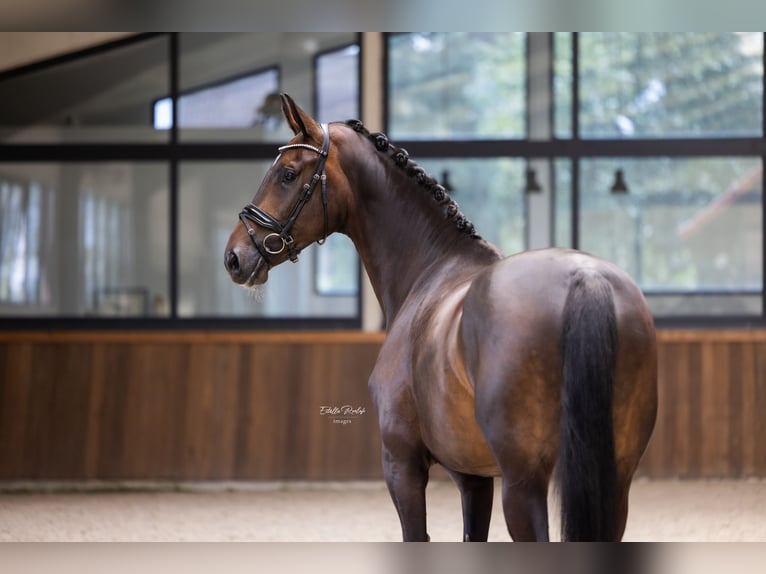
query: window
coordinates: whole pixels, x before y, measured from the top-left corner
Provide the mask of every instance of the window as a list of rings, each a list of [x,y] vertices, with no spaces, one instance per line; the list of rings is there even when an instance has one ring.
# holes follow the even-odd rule
[[[147,36],[140,42],[130,39],[116,42],[108,49],[101,47],[86,51],[83,55],[52,65],[33,65],[19,73],[1,74],[0,83],[0,144],[28,144],[41,143],[60,144],[98,142],[121,143],[159,143],[167,141],[168,133],[154,130],[150,121],[153,101],[169,93],[168,40],[162,36]]]
[[[316,118],[321,122],[360,118],[359,100],[359,46],[355,44],[319,54],[315,57],[316,101]],[[317,294],[328,296],[358,296],[359,292],[361,265],[355,247],[349,238],[340,234],[334,234],[328,237],[321,249],[313,249],[315,266],[314,277],[314,289]]]
[[[761,293],[762,279],[762,164],[760,158],[700,158],[585,158],[581,164],[581,230],[580,245],[583,250],[599,254],[627,270],[645,291],[654,312],[660,315],[760,315],[762,311]],[[628,193],[609,192],[615,169],[623,169],[625,181],[630,185]]]
[[[481,236],[487,238],[508,254],[523,250],[527,244],[527,199],[523,191],[525,166],[524,159],[497,156],[509,141],[515,143],[526,136],[526,60],[525,33],[451,33],[429,34],[414,33],[387,35],[388,71],[387,131],[397,144],[407,148],[413,158],[446,187]],[[489,140],[489,145],[473,145],[470,140]]]
[[[0,175],[0,247],[0,306],[14,314],[29,305],[49,305],[51,300],[49,278],[41,267],[41,262],[49,257],[52,250],[53,237],[50,232],[50,223],[55,212],[55,195],[43,187],[37,182],[18,179],[19,173],[9,175],[7,170],[5,175]]]
[[[397,34],[387,36],[388,134],[439,179],[448,180],[466,215],[475,222],[478,232],[509,253],[533,246],[555,245],[578,248],[611,260],[631,273],[645,293],[658,321],[765,321],[763,165],[766,160],[766,135],[764,131],[764,33],[561,33],[505,35],[504,34]],[[537,186],[529,185],[527,167],[532,169]],[[541,192],[524,193],[531,186]]]
[[[304,250],[300,265],[285,264],[275,271],[257,299],[230,281],[222,265],[224,249],[241,207],[254,196],[257,185],[282,144],[293,135],[281,116],[280,90],[288,92],[309,111],[319,100],[329,113],[359,114],[359,50],[355,33],[257,33],[253,34],[144,34],[47,63],[0,74],[0,92],[7,109],[31,108],[28,114],[0,114],[0,324],[18,326],[21,319],[34,326],[33,319],[99,325],[198,325],[298,326],[351,327],[360,324],[359,265],[352,245],[330,246]]]
[[[764,33],[590,33],[554,34],[554,136],[571,142],[569,157],[554,157],[555,212],[555,240],[557,245],[574,246],[609,259],[629,271],[643,289],[656,318],[742,317],[749,321],[764,316],[764,286],[763,165],[766,152],[764,128]],[[618,174],[625,186],[617,186]]]
[[[246,202],[255,193],[254,182],[260,182],[274,159],[263,161],[183,162],[180,167],[179,219],[185,223],[179,229],[179,254],[178,273],[179,287],[178,312],[180,317],[213,317],[217,316],[281,318],[337,318],[354,319],[357,314],[358,275],[354,277],[353,291],[329,298],[324,291],[315,292],[312,275],[318,258],[328,246],[312,246],[302,251],[298,265],[287,262],[270,272],[268,282],[255,293],[241,288],[235,288],[223,268],[223,250],[242,207],[244,194]]]
[[[350,119],[356,119],[360,118],[359,101],[359,78],[360,64],[359,60],[360,50],[358,44],[353,44],[341,48],[318,54],[315,61],[316,89],[316,118],[321,122],[336,121]]]
[[[579,35],[579,114],[580,136],[586,138],[692,137],[762,136],[763,100],[763,33],[585,33]]]
[[[181,94],[178,99],[179,125],[183,128],[246,128],[276,120],[269,113],[268,103],[278,96],[279,84],[279,72],[277,68],[270,69],[225,81],[215,85],[197,88]],[[172,114],[172,98],[166,97],[154,103],[154,124],[156,129],[170,129],[173,123]],[[263,102],[267,104],[254,109],[252,102]]]
[[[525,123],[525,34],[521,33],[427,33],[388,35],[388,132],[393,139],[501,139],[522,138],[526,136]]]
[[[0,181],[0,206],[3,218],[0,269],[0,309],[3,315],[24,316],[165,316],[168,308],[168,246],[167,223],[160,217],[168,202],[167,165],[154,162],[57,162],[0,163]],[[119,299],[132,300],[129,305],[116,306]]]
[[[417,162],[441,182],[447,182],[450,196],[458,202],[462,211],[474,225],[479,235],[495,244],[506,254],[516,253],[525,249],[526,208],[524,191],[521,185],[514,186],[509,182],[523,182],[526,165],[524,160],[505,158],[460,158],[458,159],[425,159]]]
[[[320,102],[324,111],[315,113],[321,122],[359,116],[359,49],[354,34],[276,34],[184,34],[180,36],[181,60],[181,84],[184,89],[196,82],[210,82],[226,90],[234,86],[224,76],[252,66],[252,53],[274,59],[278,65],[249,76],[258,86],[260,94],[251,98],[239,98],[241,125],[227,123],[216,118],[205,127],[200,127],[200,118],[189,115],[179,121],[180,141],[244,141],[275,142],[264,147],[264,155],[261,159],[231,158],[226,161],[184,161],[179,164],[180,219],[186,223],[179,229],[178,292],[178,313],[180,317],[245,317],[357,321],[359,317],[359,261],[352,243],[344,236],[332,235],[324,246],[312,245],[303,251],[298,265],[287,263],[270,273],[269,280],[256,297],[244,289],[234,287],[222,268],[223,249],[242,206],[254,196],[257,186],[276,155],[277,147],[294,136],[282,117],[280,91],[288,92],[308,111]],[[200,276],[210,278],[202,283]]]
[[[281,117],[278,92],[287,92],[322,121],[360,117],[360,47],[356,33],[144,34],[0,75],[0,322],[30,318],[119,318],[137,324],[232,324],[239,316],[255,325],[359,325],[359,261],[349,240],[334,235],[325,246],[305,249],[300,266],[281,265],[257,301],[229,282],[221,265],[223,247],[241,206],[253,196],[263,171],[292,133]],[[636,277],[659,321],[766,323],[763,170],[766,154],[763,33],[399,33],[385,35],[384,128],[393,139],[449,189],[477,230],[507,253],[548,244],[579,248],[615,261]],[[527,193],[531,168],[540,192]]]

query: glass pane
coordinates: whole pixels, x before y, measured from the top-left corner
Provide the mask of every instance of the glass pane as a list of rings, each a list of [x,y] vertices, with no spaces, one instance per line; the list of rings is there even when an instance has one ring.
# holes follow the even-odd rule
[[[359,289],[359,282],[360,262],[354,244],[347,236],[337,233],[328,237],[326,243],[315,251],[316,272],[315,277],[315,289],[319,295],[342,295],[357,296]]]
[[[179,292],[178,311],[180,317],[244,316],[295,318],[355,318],[358,313],[358,300],[356,296],[323,296],[316,291],[314,276],[317,252],[325,247],[314,245],[303,251],[297,264],[285,263],[271,270],[268,281],[253,297],[253,291],[244,289],[231,281],[223,266],[224,249],[234,227],[238,222],[237,214],[255,193],[256,187],[272,163],[271,159],[267,161],[230,162],[186,162],[181,164],[180,175],[179,218],[183,222],[179,230]]]
[[[558,138],[572,138],[572,77],[573,73],[572,58],[572,32],[554,32],[554,73],[553,80],[554,102],[554,135]]]
[[[567,159],[556,159],[553,161],[554,173],[554,209],[553,213],[554,221],[554,245],[558,247],[564,247],[571,248],[573,244],[572,239],[572,161]]]
[[[168,311],[168,173],[165,163],[25,163],[21,164],[0,164],[0,316],[133,316],[166,315]]]
[[[326,122],[359,118],[359,46],[356,44],[318,55],[316,61],[316,82],[317,118],[319,122]],[[359,287],[359,259],[353,244],[347,237],[338,234],[329,237],[323,248],[317,251],[316,260],[315,288],[320,295],[357,295]]]
[[[279,92],[288,92],[302,108],[311,113],[314,100],[314,62],[316,55],[346,46],[356,41],[356,34],[352,33],[185,33],[180,35],[180,65],[179,136],[182,141],[264,141],[284,142],[293,136],[282,116]],[[192,113],[192,94],[205,94],[204,111],[197,106]],[[221,90],[226,94],[225,99],[221,97]],[[210,91],[214,86],[218,92]]]
[[[593,138],[646,137],[756,136],[762,135],[763,61],[763,33],[608,33],[580,33],[580,136]]]
[[[169,92],[168,54],[168,37],[159,37],[138,42],[66,63],[44,68],[27,74],[8,78],[0,83],[0,143],[164,142],[169,138],[167,132],[156,130],[152,122],[154,102]]]
[[[268,102],[268,106],[279,105],[278,93],[279,75],[277,68],[273,68],[224,81],[210,86],[199,87],[180,94],[178,100],[179,125],[190,128],[208,128],[212,127],[243,128],[269,121],[270,117],[262,112],[266,108],[259,108],[254,115],[252,108],[252,101]],[[171,98],[165,98],[155,103],[155,126],[159,129],[169,129],[172,125],[172,115]]]
[[[317,57],[316,84],[317,113],[316,119],[321,122],[337,121],[360,118],[359,101],[359,58],[360,50],[358,45],[351,45],[332,52],[322,54]]]
[[[403,139],[422,139],[441,138],[466,139],[525,138],[525,33],[415,33],[388,36],[388,130],[391,136]]]
[[[491,158],[493,159],[428,159],[417,162],[449,190],[450,195],[459,205],[463,213],[474,225],[478,234],[497,246],[507,255],[525,250],[525,196],[523,189],[525,182],[525,161],[520,159]]]
[[[703,314],[730,314],[735,306],[741,313],[761,313],[759,299],[762,286],[763,261],[762,246],[762,163],[758,158],[641,158],[584,159],[581,163],[580,187],[582,200],[580,225],[582,249],[604,257],[627,270],[648,294],[656,312],[664,312],[671,308],[676,312]],[[628,193],[610,193],[618,169],[623,170]]]

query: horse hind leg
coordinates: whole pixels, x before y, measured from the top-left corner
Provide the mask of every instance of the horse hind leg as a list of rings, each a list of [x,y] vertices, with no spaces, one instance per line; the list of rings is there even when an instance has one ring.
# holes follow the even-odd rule
[[[525,384],[497,385],[498,392],[486,394],[477,401],[477,412],[482,431],[500,468],[502,479],[502,501],[505,520],[511,538],[515,541],[549,541],[548,504],[548,487],[556,461],[557,427],[550,423],[551,413],[555,413],[557,405],[548,399],[544,391],[547,387],[541,376],[541,380]],[[502,377],[498,375],[487,379],[500,381],[509,380],[509,376]]]
[[[539,475],[515,479],[504,475],[502,489],[504,514],[509,533],[512,539],[517,542],[549,542],[548,506],[547,501],[549,476]]]
[[[488,537],[494,493],[494,478],[467,474],[448,470],[449,474],[460,490],[463,516],[463,542],[486,542]]]
[[[523,379],[510,376],[514,370],[510,369],[505,373],[497,372],[489,374],[485,380],[500,381],[492,390],[477,397],[477,419],[501,471],[503,512],[510,536],[515,541],[549,541],[548,504],[548,486],[556,462],[557,442],[557,427],[549,421],[556,414],[557,404],[551,398],[544,374],[534,379]],[[504,384],[510,380],[515,384]]]

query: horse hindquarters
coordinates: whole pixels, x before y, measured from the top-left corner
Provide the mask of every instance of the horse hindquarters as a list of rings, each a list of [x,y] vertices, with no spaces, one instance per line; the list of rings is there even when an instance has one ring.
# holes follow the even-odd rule
[[[558,474],[560,486],[562,539],[569,541],[611,541],[620,539],[622,528],[618,523],[618,509],[622,495],[618,490],[613,417],[614,371],[617,346],[617,324],[612,289],[608,282],[598,273],[576,272],[564,305],[561,346],[563,376],[561,397],[562,415],[560,434]]]

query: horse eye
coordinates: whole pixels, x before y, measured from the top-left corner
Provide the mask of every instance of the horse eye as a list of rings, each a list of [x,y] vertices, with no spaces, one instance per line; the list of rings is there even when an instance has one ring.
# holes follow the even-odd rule
[[[283,176],[284,181],[289,182],[295,180],[297,176],[296,172],[291,169],[286,169]]]

